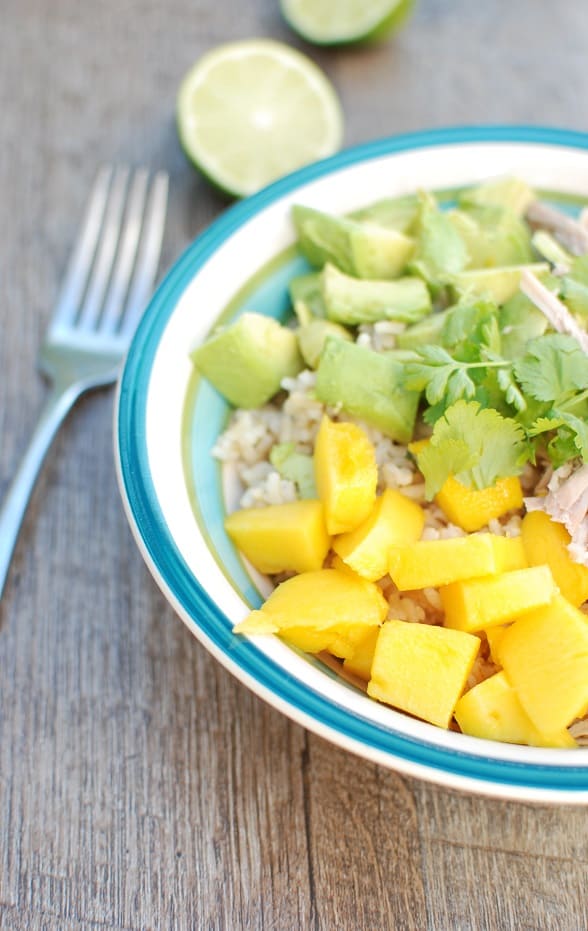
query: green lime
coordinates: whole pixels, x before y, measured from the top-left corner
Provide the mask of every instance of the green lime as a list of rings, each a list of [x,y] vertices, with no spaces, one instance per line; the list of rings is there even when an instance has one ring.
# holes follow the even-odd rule
[[[289,25],[300,35],[309,41],[318,44],[331,45],[378,40],[392,33],[404,20],[410,12],[414,4],[414,0],[280,0],[282,12]]]
[[[189,159],[217,186],[235,196],[245,196],[297,168],[333,153],[340,147],[343,128],[342,112],[335,90],[323,72],[306,56],[284,44],[272,40],[252,39],[219,46],[204,55],[186,75],[180,87],[177,102],[177,120],[180,142]]]

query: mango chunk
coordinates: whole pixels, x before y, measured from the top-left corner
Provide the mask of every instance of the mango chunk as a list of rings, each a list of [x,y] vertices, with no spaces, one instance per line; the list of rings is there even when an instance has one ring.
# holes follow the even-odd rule
[[[529,564],[527,560],[521,536],[509,537],[493,534],[492,533],[491,538],[496,560],[496,568],[497,572],[505,572],[514,570],[527,568]]]
[[[370,696],[443,728],[447,728],[474,662],[480,645],[480,639],[471,634],[435,626],[390,620],[381,627],[376,646],[367,691]]]
[[[537,566],[530,568],[517,570],[479,579],[461,580],[442,587],[439,590],[445,614],[444,626],[454,629],[473,632],[499,625],[514,619],[528,611],[548,605],[557,590],[548,566]]]
[[[326,530],[323,505],[317,500],[298,500],[279,505],[270,505],[265,507],[241,509],[229,515],[225,520],[225,527],[230,537],[245,556],[259,571],[270,574],[286,571],[304,572],[320,569],[330,548],[330,538]]]
[[[575,718],[583,716],[588,709],[588,618],[561,595],[557,595],[548,606],[540,608],[521,617],[506,631],[498,647],[499,660],[526,713],[538,730],[544,734],[552,734],[570,725]]]
[[[396,490],[386,489],[376,501],[371,513],[356,529],[336,537],[333,543],[333,549],[347,565],[364,578],[374,581],[383,577],[388,571],[388,550],[391,545],[416,541],[420,538],[424,524],[424,513],[421,506]]]
[[[570,541],[570,535],[563,525],[554,521],[543,511],[533,511],[526,514],[521,524],[521,536],[529,565],[548,564],[555,581],[564,597],[574,605],[578,606],[588,599],[588,567],[575,562],[570,555],[567,547]]]
[[[364,431],[357,425],[350,423],[337,423],[324,416],[317,436],[314,457],[316,484],[319,498],[324,504],[327,529],[330,535],[352,530],[368,517],[376,501],[377,469],[374,448]]]
[[[486,533],[454,538],[411,543],[393,546],[389,552],[389,572],[398,589],[402,591],[445,585],[458,580],[495,574],[497,570],[495,551],[491,534]]]
[[[499,645],[509,625],[508,624],[487,628],[485,631],[486,637],[489,645],[490,657],[495,664],[500,665],[498,655]]]
[[[386,616],[388,605],[376,584],[334,569],[321,569],[294,576],[277,586],[260,610],[253,611],[233,629],[236,633],[255,634],[277,633],[290,643],[307,652],[326,650],[342,658],[350,657],[359,643],[371,627],[377,627]]]
[[[545,735],[539,732],[524,711],[515,692],[504,672],[499,672],[478,684],[461,697],[455,706],[455,717],[463,733],[484,739],[542,747],[574,748],[577,743],[565,728],[553,735]]]
[[[372,627],[357,645],[350,657],[344,660],[343,664],[343,668],[366,682],[370,680],[373,659],[376,645],[380,631],[380,627]]]
[[[467,488],[453,476],[449,476],[436,496],[436,501],[450,521],[470,533],[481,529],[491,520],[499,517],[511,510],[522,507],[523,497],[520,481],[517,476],[500,479],[492,486],[482,489]]]

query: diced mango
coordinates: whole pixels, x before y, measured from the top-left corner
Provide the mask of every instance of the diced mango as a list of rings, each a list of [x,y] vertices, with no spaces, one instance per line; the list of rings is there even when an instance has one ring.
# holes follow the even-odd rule
[[[499,645],[509,625],[502,625],[485,629],[486,637],[489,645],[490,657],[495,664],[500,665],[498,657],[498,653]]]
[[[556,583],[564,597],[577,607],[588,599],[588,568],[574,561],[567,548],[570,541],[570,535],[563,525],[554,521],[543,510],[528,512],[523,519],[521,527],[522,540],[529,565],[548,564]]]
[[[553,735],[542,735],[533,724],[523,709],[515,691],[509,682],[504,672],[499,672],[478,684],[463,695],[456,704],[455,717],[463,733],[484,739],[542,747],[555,747],[572,748],[576,746],[576,742],[565,728]]]
[[[511,510],[522,507],[523,501],[522,489],[518,477],[508,477],[500,479],[492,486],[482,489],[467,488],[453,476],[449,476],[436,496],[436,501],[450,521],[468,532],[474,532],[487,525],[490,520],[500,517]]]
[[[256,634],[277,633],[290,643],[308,652],[327,650],[337,656],[345,658],[351,655],[370,627],[378,626],[386,616],[388,605],[376,584],[334,569],[322,569],[295,576],[278,585],[260,609],[252,612],[233,629],[237,633]]]
[[[389,552],[389,572],[398,589],[402,591],[445,585],[458,580],[495,574],[497,570],[495,552],[491,534],[485,533],[453,538],[419,542],[393,546]]]
[[[229,515],[224,521],[227,533],[250,562],[261,572],[272,573],[287,571],[303,572],[320,569],[330,548],[330,538],[326,530],[323,505],[317,500],[299,500],[279,505],[241,509]]]
[[[329,568],[336,569],[347,574],[351,575],[353,577],[357,578],[358,574],[348,565],[335,553],[332,553],[329,564]]]
[[[499,660],[525,711],[537,729],[544,734],[552,734],[569,726],[576,717],[582,717],[588,709],[588,618],[561,595],[557,595],[548,606],[540,608],[521,617],[506,631],[498,647]]]
[[[442,587],[439,590],[445,614],[444,625],[453,629],[475,632],[512,620],[528,611],[547,605],[558,591],[548,566],[537,566],[479,579],[461,580]]]
[[[380,631],[380,627],[372,627],[358,644],[350,657],[344,660],[343,667],[346,671],[355,675],[366,682],[370,680],[371,670],[376,644]]]
[[[370,696],[441,727],[447,728],[474,662],[480,645],[480,639],[465,632],[449,630],[442,627],[393,620],[385,622],[378,635],[367,691]]]
[[[334,422],[324,415],[316,440],[314,457],[316,482],[319,498],[324,503],[327,529],[330,534],[342,533],[352,530],[368,517],[374,505],[376,497],[377,471],[374,447],[363,430],[355,424]]]
[[[496,560],[496,572],[504,572],[527,568],[529,564],[527,560],[521,536],[509,537],[493,534],[492,533],[491,538]]]
[[[336,537],[333,543],[333,548],[343,561],[362,577],[374,581],[383,577],[388,571],[388,549],[393,544],[414,542],[420,538],[424,523],[424,512],[420,505],[398,491],[387,488],[376,501],[371,513],[356,529]]]

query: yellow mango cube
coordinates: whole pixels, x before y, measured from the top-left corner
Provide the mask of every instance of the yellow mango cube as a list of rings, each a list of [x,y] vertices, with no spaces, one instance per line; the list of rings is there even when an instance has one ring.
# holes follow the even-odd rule
[[[366,682],[370,680],[371,670],[376,644],[380,631],[380,627],[372,627],[357,645],[354,651],[350,657],[344,660],[343,667],[346,671],[351,673]]]
[[[387,488],[376,501],[371,513],[356,529],[337,536],[333,542],[333,549],[347,565],[364,578],[374,581],[383,577],[388,571],[388,549],[392,544],[414,542],[420,538],[424,524],[424,512],[420,505],[398,491]]]
[[[351,423],[336,423],[324,415],[316,440],[314,458],[316,484],[319,498],[324,503],[327,530],[329,534],[337,534],[352,530],[368,517],[375,503],[378,474],[374,448],[366,434],[359,426]]]
[[[274,574],[285,571],[305,572],[321,568],[330,547],[330,538],[326,529],[323,505],[318,500],[298,500],[284,504],[242,509],[229,515],[225,520],[225,527],[232,540],[254,567],[264,573]]]
[[[514,619],[528,611],[547,605],[557,591],[550,570],[546,565],[506,572],[485,578],[456,581],[439,589],[445,615],[444,623],[446,627],[473,632],[499,625]]]
[[[385,622],[378,635],[367,691],[370,696],[440,727],[447,728],[474,662],[480,645],[480,639],[471,634],[447,629],[442,627],[393,620]]]
[[[499,645],[509,625],[499,625],[501,626],[490,627],[485,630],[486,637],[489,645],[490,657],[495,664],[500,665],[498,657],[498,653]]]
[[[519,569],[528,568],[529,564],[527,560],[521,536],[509,537],[492,534],[491,539],[495,554],[496,562],[496,572],[504,572]]]
[[[334,569],[320,569],[295,576],[279,584],[260,609],[252,612],[234,628],[235,633],[254,634],[276,633],[288,642],[307,652],[326,650],[342,658],[350,657],[359,643],[371,627],[378,626],[386,616],[388,605],[376,584]]]
[[[402,591],[445,585],[458,580],[495,574],[497,570],[495,551],[491,534],[485,533],[453,538],[416,542],[390,547],[388,564],[389,572],[398,589]]]
[[[588,599],[588,568],[574,561],[567,548],[570,541],[570,535],[563,525],[554,521],[543,511],[533,511],[526,514],[521,524],[521,536],[529,565],[547,564],[551,570],[555,581],[564,597],[577,607]]]
[[[553,735],[544,735],[540,733],[523,710],[515,691],[502,671],[481,682],[464,694],[457,703],[454,714],[462,732],[471,736],[491,740],[542,747],[572,748],[576,746],[576,742],[565,728]]]
[[[561,595],[557,595],[549,605],[526,614],[509,627],[498,646],[499,660],[525,711],[537,729],[544,734],[552,734],[570,725],[575,718],[583,716],[588,709],[588,618]]]
[[[511,510],[522,507],[523,503],[522,489],[518,477],[507,477],[499,480],[492,486],[482,489],[467,488],[453,476],[449,476],[438,493],[435,500],[450,521],[468,532],[473,532],[481,529],[491,520],[499,517]]]

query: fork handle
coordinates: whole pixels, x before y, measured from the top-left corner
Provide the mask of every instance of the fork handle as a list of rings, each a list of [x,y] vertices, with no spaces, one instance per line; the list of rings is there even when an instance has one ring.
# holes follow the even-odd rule
[[[46,454],[60,425],[81,393],[80,386],[76,384],[54,389],[48,398],[39,418],[37,425],[0,509],[0,596],[1,598],[20,527],[35,483]]]

